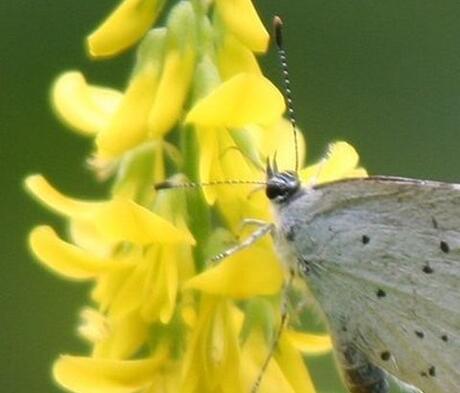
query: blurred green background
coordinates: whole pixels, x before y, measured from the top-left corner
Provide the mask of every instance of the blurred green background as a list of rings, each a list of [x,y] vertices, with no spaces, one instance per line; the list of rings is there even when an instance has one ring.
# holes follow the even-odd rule
[[[457,0],[351,1],[303,0],[289,1],[255,0],[267,27],[275,13],[285,18],[285,40],[289,55],[291,76],[298,121],[308,137],[310,159],[318,158],[330,140],[345,139],[357,148],[366,167],[372,174],[388,174],[460,182],[459,164],[460,96],[460,4]],[[92,62],[85,55],[83,39],[116,4],[113,0],[86,1],[2,0],[0,4],[0,87],[1,221],[5,225],[1,231],[0,354],[0,387],[4,392],[58,392],[49,375],[51,362],[60,353],[81,353],[85,350],[74,334],[78,311],[86,296],[88,286],[62,281],[40,268],[29,255],[26,248],[27,231],[36,223],[50,223],[61,229],[63,224],[31,200],[22,190],[22,180],[26,174],[40,171],[67,193],[77,196],[101,196],[105,186],[96,183],[85,167],[84,159],[91,150],[91,142],[71,133],[60,124],[49,107],[48,92],[54,77],[63,70],[80,69],[94,82],[122,87],[129,73],[132,60],[132,52],[110,61]],[[271,53],[264,61],[267,74],[281,86],[276,57]],[[327,378],[327,370],[319,378],[330,391],[335,380]]]

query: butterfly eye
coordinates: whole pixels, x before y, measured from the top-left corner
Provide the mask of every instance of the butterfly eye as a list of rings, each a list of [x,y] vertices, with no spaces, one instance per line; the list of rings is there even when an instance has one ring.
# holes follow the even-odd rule
[[[268,183],[266,189],[266,196],[271,200],[276,199],[280,199],[284,197],[286,195],[287,191],[285,186],[280,184],[272,184]]]
[[[267,197],[271,200],[280,203],[285,201],[292,195],[300,188],[300,183],[296,174],[292,172],[283,172],[272,175],[267,181],[266,192]]]

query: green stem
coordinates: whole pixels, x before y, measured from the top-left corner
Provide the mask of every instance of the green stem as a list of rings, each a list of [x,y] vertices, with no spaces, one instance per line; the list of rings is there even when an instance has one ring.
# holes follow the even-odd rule
[[[189,226],[197,241],[197,245],[194,249],[194,255],[195,265],[197,272],[203,271],[205,267],[205,261],[204,248],[208,240],[211,233],[211,213],[209,208],[200,189],[196,189],[189,192],[187,196],[188,204],[189,222]],[[181,130],[180,145],[181,151],[184,158],[184,166],[182,170],[191,181],[195,182],[199,182],[199,178],[197,157],[199,157],[198,145],[196,135],[196,131],[190,126],[186,126]]]

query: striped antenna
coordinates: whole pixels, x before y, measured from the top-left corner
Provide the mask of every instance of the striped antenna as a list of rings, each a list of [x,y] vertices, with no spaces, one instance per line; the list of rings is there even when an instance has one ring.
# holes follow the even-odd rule
[[[256,185],[267,185],[266,181],[257,181],[235,180],[224,180],[220,181],[216,181],[199,183],[191,182],[179,183],[175,183],[168,181],[157,183],[154,186],[155,190],[171,189],[176,188],[198,188],[208,186],[231,185],[247,185],[251,184]]]
[[[274,35],[281,66],[283,76],[285,91],[285,98],[287,105],[289,120],[291,124],[293,133],[295,152],[295,172],[297,173],[299,169],[299,156],[297,135],[296,131],[297,127],[294,110],[292,96],[291,85],[289,77],[287,58],[286,51],[283,44],[283,39],[282,32],[283,24],[282,20],[279,16],[275,16],[273,20]]]

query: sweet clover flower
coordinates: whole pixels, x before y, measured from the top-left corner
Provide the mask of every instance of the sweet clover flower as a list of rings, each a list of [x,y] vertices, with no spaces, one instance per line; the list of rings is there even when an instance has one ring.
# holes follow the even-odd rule
[[[165,0],[124,0],[87,39],[89,54],[94,58],[114,56],[134,45],[138,45],[134,68],[124,89],[92,85],[78,70],[67,71],[58,77],[52,89],[52,101],[56,112],[66,124],[80,134],[93,138],[94,150],[89,162],[96,175],[103,180],[111,179],[111,192],[101,200],[80,200],[65,195],[41,175],[30,175],[25,182],[27,190],[44,205],[64,218],[69,226],[68,236],[57,234],[51,227],[44,225],[32,229],[29,238],[30,247],[38,261],[55,273],[69,280],[93,282],[87,305],[82,308],[78,332],[88,343],[88,353],[81,355],[61,355],[53,366],[54,379],[64,388],[77,393],[191,392],[249,392],[270,349],[279,323],[279,295],[284,273],[269,237],[216,264],[211,258],[249,233],[247,228],[242,232],[241,223],[244,218],[271,219],[268,203],[263,193],[252,185],[224,185],[193,190],[155,190],[153,185],[167,180],[203,183],[231,179],[264,180],[264,161],[276,152],[280,167],[291,168],[293,155],[289,122],[282,118],[285,107],[283,95],[261,72],[254,54],[267,51],[269,36],[250,0],[183,0],[170,5],[164,27],[153,27],[165,5]],[[314,387],[301,355],[327,352],[332,344],[327,336],[307,334],[299,328],[285,330],[263,378],[259,392],[315,392]],[[332,145],[328,156],[322,161],[299,171],[303,182],[319,182],[366,174],[358,165],[358,156],[350,145],[340,142]],[[305,142],[299,132],[299,152],[302,163],[305,155]]]

